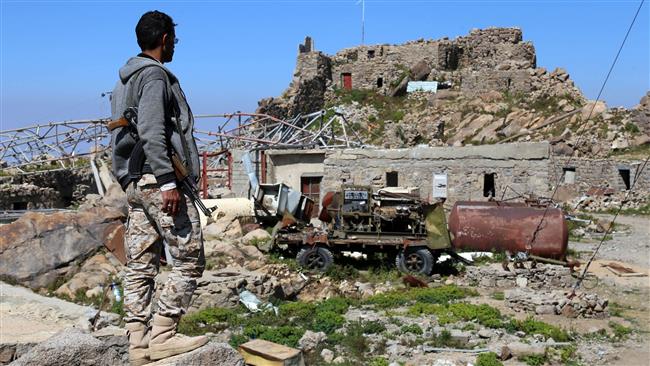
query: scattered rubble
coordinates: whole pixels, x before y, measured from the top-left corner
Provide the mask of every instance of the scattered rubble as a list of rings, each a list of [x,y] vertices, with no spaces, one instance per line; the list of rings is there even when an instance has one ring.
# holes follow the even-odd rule
[[[525,288],[517,288],[504,291],[506,303],[509,307],[516,311],[521,311],[533,313],[540,315],[554,314],[561,315],[571,318],[583,317],[590,318],[604,318],[608,316],[607,310],[608,300],[601,298],[595,294],[577,293],[575,297],[568,299],[570,292],[564,291],[537,291]]]
[[[610,188],[601,188],[599,189],[592,189],[588,191],[586,195],[578,197],[567,203],[571,207],[578,210],[594,212],[618,210],[622,206],[624,210],[637,210],[650,205],[650,199],[646,192],[640,191],[616,191]]]
[[[484,288],[506,288],[525,287],[537,290],[551,288],[567,288],[573,286],[575,279],[571,274],[571,270],[567,267],[542,263],[538,263],[535,268],[531,268],[515,269],[511,271],[507,271],[503,269],[501,264],[491,264],[483,266],[467,266],[464,277],[459,283],[474,284]]]

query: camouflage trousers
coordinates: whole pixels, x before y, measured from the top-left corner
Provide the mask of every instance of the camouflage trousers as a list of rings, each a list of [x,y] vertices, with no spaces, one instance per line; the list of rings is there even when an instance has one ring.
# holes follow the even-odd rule
[[[154,278],[158,274],[161,253],[166,243],[170,257],[166,260],[173,267],[161,292],[157,304],[157,314],[168,317],[178,317],[186,312],[197,285],[197,279],[201,277],[205,266],[204,250],[198,211],[189,198],[184,195],[177,215],[172,217],[161,211],[162,203],[162,196],[153,175],[145,175],[135,184],[131,182],[126,191],[129,209],[129,213],[125,235],[125,244],[127,256],[127,268],[124,283],[124,308],[126,313],[125,322],[147,322],[151,315],[151,304],[155,288]]]

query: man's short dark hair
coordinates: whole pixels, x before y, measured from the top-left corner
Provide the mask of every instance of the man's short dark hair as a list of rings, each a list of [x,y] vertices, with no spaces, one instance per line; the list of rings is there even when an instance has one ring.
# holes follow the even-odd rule
[[[173,35],[175,25],[170,15],[157,11],[149,11],[142,15],[136,26],[137,42],[142,51],[154,49],[159,45],[164,34]]]

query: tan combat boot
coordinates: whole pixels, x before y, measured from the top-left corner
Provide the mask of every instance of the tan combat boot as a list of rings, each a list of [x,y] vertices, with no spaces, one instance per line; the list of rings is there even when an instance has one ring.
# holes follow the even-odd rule
[[[140,322],[130,322],[125,325],[129,341],[129,363],[133,366],[139,366],[147,364],[151,362],[148,356],[149,333],[146,325]]]
[[[204,336],[190,337],[180,334],[176,334],[176,327],[179,319],[166,317],[154,314],[151,333],[151,338],[149,342],[149,356],[151,360],[157,360],[183,353],[191,351],[204,345],[208,342],[208,338]]]

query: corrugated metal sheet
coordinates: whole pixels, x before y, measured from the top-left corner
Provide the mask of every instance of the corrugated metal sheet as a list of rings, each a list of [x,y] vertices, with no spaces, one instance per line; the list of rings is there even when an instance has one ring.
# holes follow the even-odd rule
[[[438,92],[437,91],[438,85],[438,81],[410,81],[407,85],[407,93],[410,93],[416,91],[424,91],[434,93]]]

